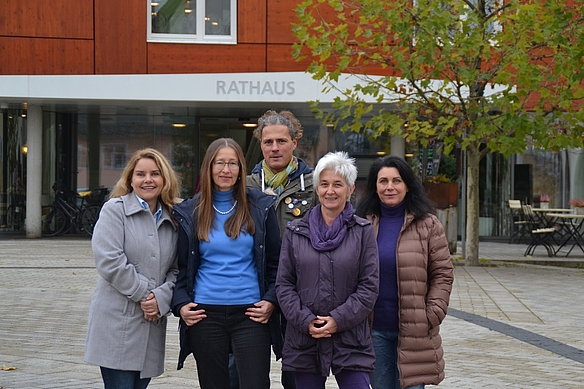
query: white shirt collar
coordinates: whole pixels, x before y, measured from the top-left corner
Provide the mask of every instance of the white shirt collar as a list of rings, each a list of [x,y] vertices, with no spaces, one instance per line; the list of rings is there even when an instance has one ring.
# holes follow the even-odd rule
[[[161,203],[157,203],[157,209],[155,213],[153,215],[154,220],[155,218],[156,223],[158,223],[162,215],[162,208],[160,204]],[[135,195],[143,209],[150,211],[150,208],[147,202],[145,201],[136,194]]]

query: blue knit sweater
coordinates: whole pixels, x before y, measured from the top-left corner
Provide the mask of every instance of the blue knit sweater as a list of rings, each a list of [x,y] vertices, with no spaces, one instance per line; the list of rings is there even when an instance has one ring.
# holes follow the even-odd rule
[[[399,329],[398,314],[399,310],[398,301],[397,272],[396,260],[397,252],[397,241],[403,224],[405,213],[404,202],[394,207],[388,207],[382,203],[377,240],[379,252],[380,270],[380,282],[379,295],[374,308],[374,318],[373,329],[383,331],[393,331],[397,332]]]
[[[261,299],[258,280],[258,276],[253,253],[253,236],[243,232],[235,240],[228,237],[224,228],[226,220],[233,215],[233,211],[226,215],[215,212],[215,224],[209,235],[209,242],[201,241],[199,245],[201,261],[197,274],[194,289],[194,302],[213,305],[243,305],[256,303]],[[213,201],[216,208],[223,212],[229,211],[234,203],[232,191],[222,192],[213,190]]]

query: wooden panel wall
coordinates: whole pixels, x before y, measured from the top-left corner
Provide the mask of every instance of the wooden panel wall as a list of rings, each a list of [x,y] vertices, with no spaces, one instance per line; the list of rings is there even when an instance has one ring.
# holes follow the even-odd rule
[[[89,40],[57,39],[29,38],[12,38],[0,37],[0,74],[5,75],[59,75],[82,74],[93,74],[93,41]]]
[[[267,43],[287,43],[292,44],[296,39],[292,33],[292,22],[296,23],[299,22],[294,10],[302,0],[288,0],[286,1],[269,1],[268,4],[267,25],[268,29]]]
[[[0,15],[0,74],[112,74],[254,72],[275,71],[303,71],[307,66],[296,63],[291,56],[291,45],[294,40],[290,28],[290,21],[295,18],[293,9],[301,1],[239,0],[238,5],[238,45],[147,43],[147,0],[63,0],[52,3],[40,2],[36,0],[23,0],[19,2],[7,1]]]
[[[154,74],[203,73],[256,72],[264,72],[266,60],[264,45],[245,44],[229,45],[194,44],[169,44],[149,43],[148,48],[148,73]]]
[[[267,29],[266,24],[267,4],[268,0],[239,0],[238,3],[237,17],[238,31],[238,43],[262,43],[266,42],[266,35]]]
[[[51,1],[25,0],[11,1],[7,0],[2,2],[0,14],[0,36],[25,37],[66,38],[93,39],[93,0],[67,0]]]
[[[142,74],[147,72],[147,46],[146,42],[147,26],[147,2],[143,0],[96,0],[95,17],[95,74]]]
[[[305,59],[298,63],[292,56],[292,44],[268,44],[267,61],[267,72],[302,72],[306,70],[311,63],[310,59]]]

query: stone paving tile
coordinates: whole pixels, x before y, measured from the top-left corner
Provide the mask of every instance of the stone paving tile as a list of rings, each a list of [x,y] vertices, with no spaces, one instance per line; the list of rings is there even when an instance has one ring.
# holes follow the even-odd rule
[[[0,385],[7,388],[102,388],[99,369],[82,362],[89,302],[97,277],[93,264],[89,239],[81,238],[31,239],[0,239],[0,365],[15,366],[17,371],[0,371]],[[584,351],[584,292],[584,270],[519,264],[526,246],[480,242],[481,257],[487,259],[492,266],[472,268],[457,266],[451,302],[452,309],[489,318]],[[446,365],[446,378],[439,388],[583,388],[584,364],[485,327],[450,315],[442,325]],[[168,326],[165,374],[152,380],[149,387],[155,389],[198,388],[195,363],[191,356],[181,371],[175,370],[178,350],[177,318],[171,317]],[[280,362],[272,362],[272,388],[280,389]],[[337,388],[334,378],[330,376],[326,389]],[[575,255],[574,260],[583,260]]]

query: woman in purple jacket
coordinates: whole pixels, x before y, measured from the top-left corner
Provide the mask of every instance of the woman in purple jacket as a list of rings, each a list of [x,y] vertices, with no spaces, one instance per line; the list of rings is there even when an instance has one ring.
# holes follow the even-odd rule
[[[378,253],[374,230],[370,222],[353,214],[353,209],[349,200],[354,190],[357,171],[353,159],[343,152],[329,153],[320,159],[314,171],[314,182],[320,204],[309,211],[303,218],[292,222],[284,233],[276,284],[276,292],[281,309],[287,320],[282,367],[284,371],[293,371],[297,387],[305,389],[324,388],[328,375],[332,370],[340,389],[369,389],[369,372],[373,371],[375,358],[367,318],[375,303],[378,292]]]

